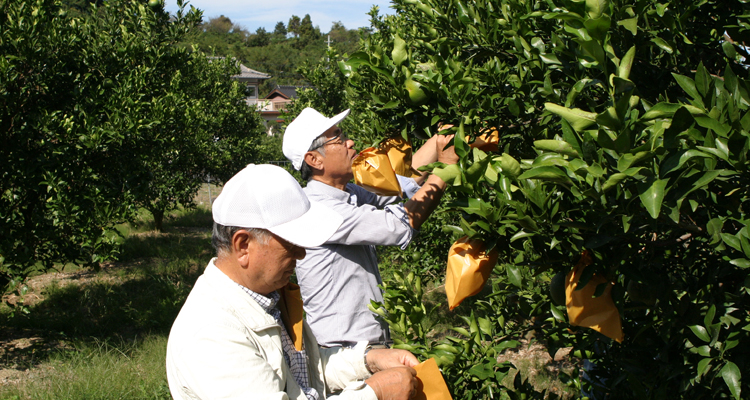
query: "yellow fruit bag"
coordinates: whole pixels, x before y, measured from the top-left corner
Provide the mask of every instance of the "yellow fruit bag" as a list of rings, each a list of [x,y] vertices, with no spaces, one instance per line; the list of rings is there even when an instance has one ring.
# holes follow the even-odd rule
[[[401,188],[395,173],[392,168],[386,152],[378,148],[371,147],[361,151],[352,163],[352,167],[355,183],[376,194],[386,196],[397,196],[401,194]]]
[[[624,338],[619,312],[614,303],[611,296],[612,284],[608,284],[600,297],[593,298],[597,286],[602,283],[608,283],[607,279],[595,274],[581,290],[575,290],[585,268],[593,262],[588,251],[584,251],[578,263],[566,277],[566,306],[570,323],[573,325],[591,328],[618,342],[622,342]]]
[[[294,283],[289,282],[286,286],[278,290],[280,295],[279,306],[281,313],[282,320],[295,346],[298,351],[303,350],[303,337],[302,333],[303,327],[303,303],[299,286]]]
[[[413,367],[417,371],[416,376],[421,383],[413,400],[452,400],[449,390],[434,358],[431,358]]]
[[[491,128],[482,129],[476,139],[470,145],[470,147],[479,149],[488,152],[498,152],[499,150],[498,146],[499,140],[499,133],[498,129],[494,127],[489,127]]]
[[[476,294],[482,289],[497,261],[498,255],[495,249],[487,253],[483,242],[478,239],[469,240],[468,237],[463,237],[454,243],[449,250],[445,283],[445,288],[450,310],[458,306],[465,298]]]
[[[384,140],[380,143],[379,148],[386,152],[392,168],[397,175],[414,178],[421,176],[419,173],[412,168],[412,147],[409,141],[400,136],[395,136]]]

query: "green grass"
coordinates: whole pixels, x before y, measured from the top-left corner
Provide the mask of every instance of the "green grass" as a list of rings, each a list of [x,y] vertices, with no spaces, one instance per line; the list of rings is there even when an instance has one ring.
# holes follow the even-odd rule
[[[214,253],[210,244],[211,213],[206,207],[193,210],[178,210],[165,219],[165,233],[154,232],[149,213],[143,211],[134,223],[119,226],[122,247],[119,261],[112,265],[104,265],[99,272],[66,265],[66,271],[72,271],[79,276],[76,284],[47,278],[41,290],[31,294],[40,300],[33,302],[28,315],[18,313],[14,315],[8,307],[0,307],[0,325],[6,331],[41,338],[35,345],[6,352],[5,359],[0,359],[0,367],[4,369],[30,369],[19,383],[0,386],[0,399],[170,399],[166,381],[164,362],[167,337],[173,321],[197,278]]]
[[[129,342],[120,342],[113,344],[109,342],[87,341],[78,342],[74,349],[56,352],[43,364],[36,368],[36,378],[19,385],[7,385],[0,388],[0,399],[85,399],[89,400],[102,399],[170,399],[164,367],[167,338],[163,336],[151,336]]]

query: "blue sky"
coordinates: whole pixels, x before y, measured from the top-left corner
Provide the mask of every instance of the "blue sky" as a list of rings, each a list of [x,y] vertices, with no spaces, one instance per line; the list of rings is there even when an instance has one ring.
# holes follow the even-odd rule
[[[191,0],[188,4],[204,11],[204,20],[209,18],[224,15],[251,32],[255,32],[260,27],[264,27],[268,32],[272,32],[277,22],[281,21],[287,24],[289,19],[293,14],[303,18],[305,14],[309,14],[314,26],[318,26],[322,32],[328,32],[335,21],[341,21],[347,29],[354,29],[361,27],[369,27],[369,18],[367,14],[373,5],[378,5],[381,14],[393,14],[394,10],[390,9],[390,0]],[[174,12],[178,9],[176,0],[166,0],[165,7],[168,12]]]

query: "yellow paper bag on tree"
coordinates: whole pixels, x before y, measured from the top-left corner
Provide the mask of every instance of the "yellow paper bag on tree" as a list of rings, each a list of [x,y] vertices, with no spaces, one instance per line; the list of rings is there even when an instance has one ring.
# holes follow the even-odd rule
[[[498,256],[496,248],[487,253],[483,242],[478,239],[469,240],[468,237],[463,237],[454,243],[449,250],[446,273],[445,288],[450,310],[454,309],[467,297],[477,294],[482,289],[497,261]]]
[[[612,285],[602,276],[594,275],[581,290],[576,290],[578,283],[585,268],[593,262],[588,251],[584,251],[578,263],[566,278],[566,306],[570,323],[573,325],[591,328],[618,342],[622,342],[624,338],[619,312],[614,303],[611,295]],[[603,283],[607,284],[601,296],[593,298],[594,294],[598,285]]]
[[[434,358],[430,358],[414,367],[416,371],[416,377],[421,383],[413,400],[452,400],[449,390]]]
[[[409,141],[400,136],[395,136],[384,140],[380,143],[379,148],[385,151],[388,157],[395,174],[407,177],[414,178],[421,176],[421,174],[412,168],[412,147]]]
[[[395,173],[392,167],[386,151],[380,148],[371,147],[361,151],[352,163],[352,167],[355,183],[371,192],[385,196],[397,196],[401,194],[401,188]]]
[[[498,152],[499,150],[498,146],[499,140],[499,130],[495,127],[481,129],[480,133],[474,141],[469,146],[473,148],[477,148],[486,152]]]

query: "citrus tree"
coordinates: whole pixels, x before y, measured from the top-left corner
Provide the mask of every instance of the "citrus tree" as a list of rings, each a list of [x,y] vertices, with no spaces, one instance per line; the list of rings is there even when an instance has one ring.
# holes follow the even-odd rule
[[[117,255],[113,226],[130,218],[139,205],[153,212],[159,229],[163,213],[179,203],[189,205],[202,177],[209,173],[219,177],[230,175],[251,158],[260,118],[245,105],[242,87],[229,78],[239,70],[230,60],[211,60],[176,44],[201,21],[201,13],[194,9],[169,16],[163,9],[163,2],[108,1],[89,12],[69,16],[67,6],[54,0],[0,1],[0,164],[0,288],[17,287],[28,276],[68,262],[94,266]]]
[[[463,335],[434,342],[425,336],[418,278],[406,276],[386,290],[386,317],[407,348],[439,360],[456,397],[494,396],[509,368],[494,357],[525,330],[534,329],[551,351],[572,346],[572,354],[592,361],[582,386],[585,392],[609,393],[610,398],[668,398],[724,397],[739,399],[749,386],[741,371],[747,371],[750,286],[750,246],[746,210],[748,206],[749,90],[744,58],[749,7],[742,1],[528,1],[394,0],[395,15],[372,19],[378,32],[363,40],[363,50],[339,64],[352,90],[371,100],[369,110],[383,128],[422,138],[436,133],[441,123],[451,125],[460,162],[457,166],[434,165],[433,171],[451,184],[454,198],[448,207],[460,215],[460,223],[444,230],[482,240],[500,254],[491,285],[492,291],[455,310],[466,324],[453,328]],[[620,343],[593,330],[572,326],[566,312],[564,288],[548,286],[554,275],[566,276],[584,257],[591,257],[577,285],[582,288],[595,276],[602,280],[593,296],[611,295],[623,324],[624,340]],[[498,150],[484,151],[470,144],[493,127],[499,131]],[[512,398],[544,397],[518,378],[507,395]]]

